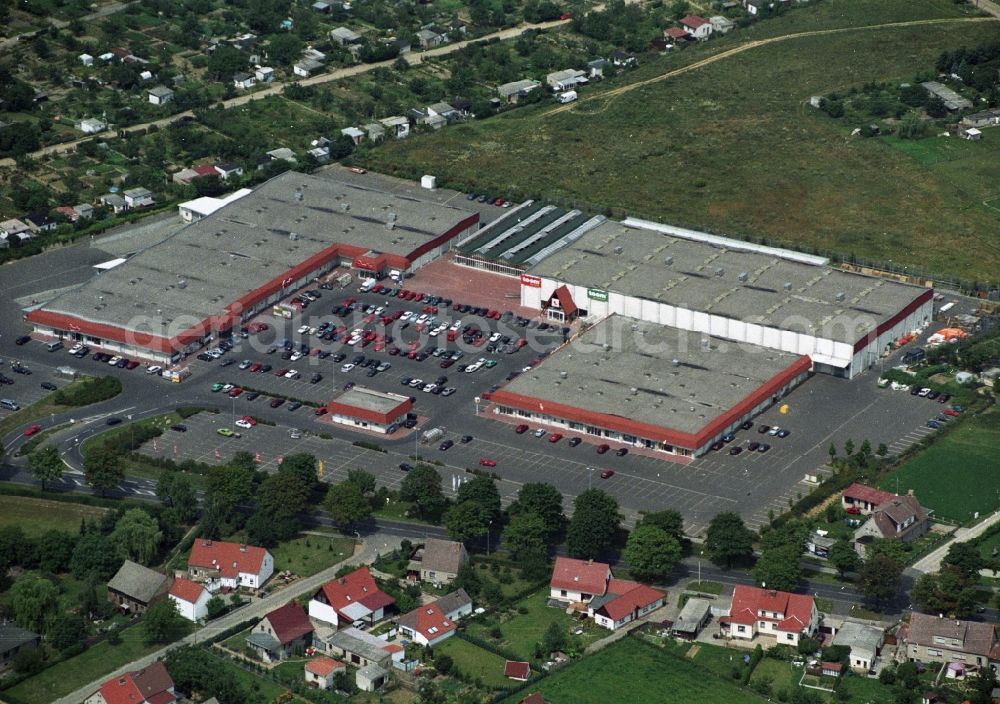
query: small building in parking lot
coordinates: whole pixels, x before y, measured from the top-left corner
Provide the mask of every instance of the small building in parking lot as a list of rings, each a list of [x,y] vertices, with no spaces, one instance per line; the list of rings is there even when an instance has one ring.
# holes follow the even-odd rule
[[[724,436],[777,401],[808,376],[811,364],[808,357],[745,343],[740,345],[709,336],[614,314],[578,335],[539,364],[492,394],[493,412],[636,447],[683,456],[700,456]]]
[[[409,397],[362,387],[354,386],[327,403],[328,418],[333,422],[379,433],[387,433],[390,426],[404,419],[407,412],[412,408],[413,404]]]

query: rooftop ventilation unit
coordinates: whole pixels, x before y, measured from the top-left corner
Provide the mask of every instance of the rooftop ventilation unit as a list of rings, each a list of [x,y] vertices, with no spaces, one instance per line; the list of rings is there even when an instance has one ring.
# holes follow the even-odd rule
[[[298,240],[298,234],[294,232],[290,232],[288,236],[289,240],[294,241]]]
[[[748,278],[748,273],[746,272],[740,272],[738,275],[738,280],[743,283],[747,282]]]
[[[622,254],[624,250],[622,246],[616,246],[613,251],[616,255],[620,255]]]
[[[671,362],[672,366],[677,367],[681,364],[680,363],[679,359],[675,358],[671,360]]]
[[[346,213],[350,210],[350,204],[346,202],[345,202],[341,204],[341,210]]]
[[[181,279],[177,282],[177,287],[181,289],[182,289],[186,288],[187,284],[187,280]]]
[[[630,389],[630,393],[634,396],[638,395],[638,388],[634,387],[631,387]]]
[[[671,256],[669,256],[664,259],[664,264],[667,266],[672,266],[674,262],[674,258]]]
[[[724,276],[724,269],[721,267],[716,267],[714,270],[715,276],[720,277]]]
[[[560,370],[559,375],[561,379],[565,379],[568,377],[568,373],[565,371],[561,371]]]
[[[792,286],[791,282],[785,282],[783,285],[783,289],[786,291],[790,291],[792,290]]]
[[[294,192],[294,199],[299,202],[303,201],[303,194],[301,190],[297,188]]]
[[[844,298],[846,297],[844,292],[838,292],[835,297],[838,302],[842,302],[846,299]]]

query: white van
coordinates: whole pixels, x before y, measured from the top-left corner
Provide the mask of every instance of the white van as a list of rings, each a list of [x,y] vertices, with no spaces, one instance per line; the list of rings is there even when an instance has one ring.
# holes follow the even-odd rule
[[[557,101],[564,104],[572,102],[577,100],[578,95],[576,91],[570,90],[571,91],[566,91],[557,95]]]
[[[63,348],[63,344],[62,341],[56,340],[57,341],[49,342],[46,346],[48,351],[51,352],[56,351]]]
[[[0,399],[0,407],[13,411],[17,411],[21,408],[19,404],[13,400],[9,399]]]
[[[361,285],[359,290],[363,293],[366,293],[370,291],[377,285],[377,281],[373,278],[367,278]]]

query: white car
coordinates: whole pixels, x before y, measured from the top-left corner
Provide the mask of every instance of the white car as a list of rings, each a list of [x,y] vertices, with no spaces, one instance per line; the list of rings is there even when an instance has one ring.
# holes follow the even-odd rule
[[[499,340],[502,336],[500,332],[495,332],[490,336],[489,341],[491,342],[495,342]]]
[[[480,362],[476,362],[466,367],[465,372],[468,373],[473,373],[477,371],[481,368],[482,364]]]
[[[227,383],[222,387],[221,391],[225,393],[226,392],[230,391],[234,386],[233,384]]]
[[[441,331],[440,328],[433,328],[433,329],[428,332],[430,333],[428,333],[430,337],[438,337]]]
[[[301,374],[297,371],[293,369],[285,373],[284,378],[291,379],[297,379]]]
[[[353,335],[346,342],[349,346],[353,346],[357,344],[361,339],[361,335]]]
[[[242,419],[238,419],[240,420],[235,421],[235,425],[240,428],[249,429],[253,427],[251,423]]]
[[[448,330],[455,331],[459,330],[462,324],[462,320],[457,320],[451,324]]]
[[[309,326],[307,325],[302,325],[297,329],[298,334],[306,334],[309,330]]]
[[[415,388],[422,386],[425,383],[421,380],[423,379],[415,378],[417,379],[413,379],[409,382],[409,386]]]
[[[162,371],[162,367],[158,365],[154,365],[146,367],[146,374],[156,374]]]
[[[78,343],[67,350],[69,354],[74,355],[80,352],[83,348],[83,343]]]
[[[404,322],[410,320],[410,319],[413,315],[414,314],[410,311],[406,311],[400,316],[399,320]]]
[[[122,358],[122,356],[116,355],[115,354],[108,362],[109,365],[116,365]]]
[[[425,393],[430,393],[436,389],[438,385],[435,383],[429,383],[422,387],[422,391]]]
[[[918,394],[918,396],[923,397],[925,397],[930,393],[931,389],[927,387],[921,388]]]
[[[352,363],[347,363],[342,366],[340,371],[343,373],[350,372],[356,365]]]
[[[244,370],[248,368],[252,365],[252,361],[248,359],[244,359],[246,360],[242,360],[238,366],[239,370]]]
[[[302,358],[303,354],[299,351],[294,351],[290,357],[290,361],[296,361]]]
[[[379,306],[375,308],[374,313],[374,314],[379,315],[381,315],[386,310],[385,306]]]
[[[426,322],[428,319],[428,315],[426,314],[420,314],[417,318],[417,322],[420,323]]]

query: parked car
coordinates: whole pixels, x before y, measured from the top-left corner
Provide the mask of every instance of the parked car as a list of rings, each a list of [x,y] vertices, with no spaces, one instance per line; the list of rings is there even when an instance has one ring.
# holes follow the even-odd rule
[[[37,424],[32,424],[23,430],[23,434],[26,438],[32,436],[38,433],[42,430],[41,426]]]
[[[494,460],[486,457],[482,457],[479,461],[480,466],[489,467],[496,467],[498,463]]]
[[[628,449],[623,447],[622,448],[618,448],[615,453],[618,457],[624,456],[628,453]]]
[[[612,477],[615,473],[615,471],[610,469],[604,469],[600,474],[601,479],[606,479]]]
[[[439,445],[439,450],[445,451],[451,448],[455,443],[451,440],[446,440]]]
[[[516,426],[515,431],[518,434],[522,434],[526,432],[529,428],[528,425],[524,424],[519,424],[521,425]]]
[[[610,445],[606,444],[601,444],[597,446],[596,451],[599,454],[604,454],[610,450]]]

